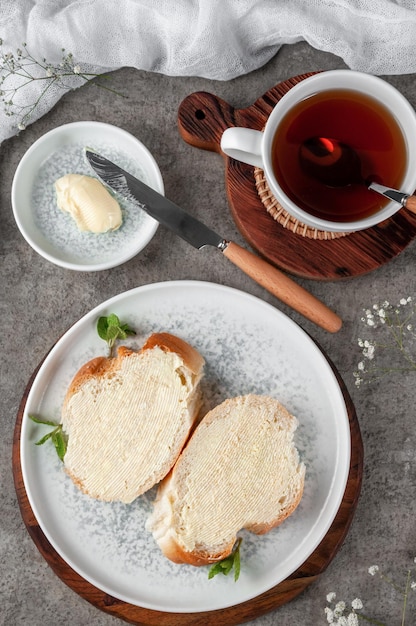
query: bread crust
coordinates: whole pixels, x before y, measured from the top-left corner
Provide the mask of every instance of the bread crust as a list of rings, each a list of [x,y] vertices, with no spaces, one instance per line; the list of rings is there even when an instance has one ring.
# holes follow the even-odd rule
[[[133,355],[137,355],[137,351],[131,349],[125,346],[119,346],[116,357],[96,357],[85,363],[77,372],[73,378],[68,388],[64,401],[64,407],[71,396],[77,392],[89,379],[104,377],[112,372],[116,372],[120,367],[123,359]],[[163,351],[175,353],[183,360],[185,366],[194,374],[200,372],[204,364],[204,360],[200,353],[189,344],[180,338],[164,331],[151,334],[138,352],[142,353],[157,346]]]
[[[69,398],[79,390],[87,380],[93,377],[100,377],[105,375],[110,370],[114,369],[117,365],[117,358],[111,359],[107,357],[96,357],[83,365],[74,376],[69,386],[65,397],[64,404],[65,405]]]
[[[166,332],[160,332],[151,334],[150,336],[142,347],[141,351],[152,349],[156,346],[160,347],[162,350],[178,354],[182,359],[186,367],[191,370],[194,374],[198,373],[204,365],[204,360],[200,353],[189,344],[179,337]]]
[[[159,542],[159,546],[166,557],[173,562],[179,564],[187,564],[199,567],[202,566],[211,565],[224,559],[230,555],[235,544],[234,540],[229,543],[222,551],[215,553],[209,553],[209,551],[202,549],[198,551],[185,551],[175,539],[175,538],[171,536]]]

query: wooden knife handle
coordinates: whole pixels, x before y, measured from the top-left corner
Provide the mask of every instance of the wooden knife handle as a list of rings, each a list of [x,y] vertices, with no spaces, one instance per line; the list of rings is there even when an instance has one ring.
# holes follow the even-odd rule
[[[412,195],[407,198],[404,205],[406,209],[407,209],[413,213],[416,213],[416,196]]]
[[[229,242],[223,253],[227,258],[255,281],[283,302],[322,328],[330,332],[337,332],[342,327],[342,320],[329,308],[314,296],[279,270],[251,252],[235,243]]]

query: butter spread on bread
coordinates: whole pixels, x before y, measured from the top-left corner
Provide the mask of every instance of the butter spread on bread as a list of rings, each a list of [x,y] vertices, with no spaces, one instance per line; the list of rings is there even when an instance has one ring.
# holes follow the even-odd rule
[[[76,374],[67,392],[63,405],[61,421],[68,438],[67,450],[64,459],[65,470],[80,489],[91,497],[106,501],[118,501],[129,503],[161,480],[173,466],[187,439],[200,407],[199,382],[202,376],[204,361],[200,354],[186,342],[168,333],[152,334],[139,352],[121,346],[115,358],[100,357],[86,363]]]
[[[264,534],[285,520],[296,508],[303,494],[305,467],[300,461],[293,439],[298,421],[276,400],[270,397],[249,394],[227,400],[209,412],[198,425],[172,470],[159,486],[153,511],[146,528],[151,531],[165,556],[177,563],[189,563],[193,565],[206,565],[223,559],[231,553],[238,531],[244,528],[257,534]]]

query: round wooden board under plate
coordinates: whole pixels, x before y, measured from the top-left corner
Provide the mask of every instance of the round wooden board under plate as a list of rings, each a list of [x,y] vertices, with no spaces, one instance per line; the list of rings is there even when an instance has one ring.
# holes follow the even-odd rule
[[[41,554],[58,577],[80,596],[101,610],[132,624],[150,626],[231,626],[247,622],[275,609],[293,599],[312,583],[326,568],[336,554],[347,534],[356,509],[361,486],[363,469],[363,445],[355,409],[344,383],[332,364],[330,363],[342,391],[348,413],[351,438],[351,455],[350,466],[346,489],[336,517],[324,538],[307,560],[288,578],[263,594],[240,604],[224,609],[198,613],[171,613],[156,611],[129,604],[102,591],[84,579],[67,564],[47,540],[34,515],[27,496],[21,470],[20,443],[22,420],[28,395],[40,365],[32,375],[21,401],[16,420],[13,443],[13,472],[16,492],[23,520],[29,533]]]
[[[293,232],[276,221],[267,211],[258,194],[253,167],[222,155],[225,159],[227,194],[233,218],[239,230],[247,242],[260,254],[272,263],[294,275],[312,279],[333,280],[361,275],[376,269],[398,255],[416,237],[416,216],[403,208],[392,217],[375,227],[351,233],[347,236],[334,239],[312,239]],[[178,122],[181,135],[186,142],[196,147],[221,153],[220,140],[225,129],[231,126],[241,126],[262,130],[274,106],[289,89],[313,73],[296,76],[277,84],[246,109],[235,109],[225,101],[208,92],[197,92],[190,95],[181,103],[178,113]]]

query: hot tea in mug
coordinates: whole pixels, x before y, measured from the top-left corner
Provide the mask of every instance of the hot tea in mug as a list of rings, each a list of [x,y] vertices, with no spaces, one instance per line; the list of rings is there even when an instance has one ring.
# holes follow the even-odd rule
[[[320,218],[343,222],[362,218],[374,213],[387,204],[388,200],[368,189],[363,181],[376,182],[399,189],[404,177],[407,159],[406,143],[400,126],[390,111],[378,101],[363,93],[348,89],[334,89],[313,94],[296,104],[279,123],[273,140],[271,159],[274,174],[284,192],[302,209]],[[361,180],[347,180],[341,183],[330,175],[323,182],[308,169],[300,156],[302,148],[311,138],[334,138],[355,152],[359,159]]]

